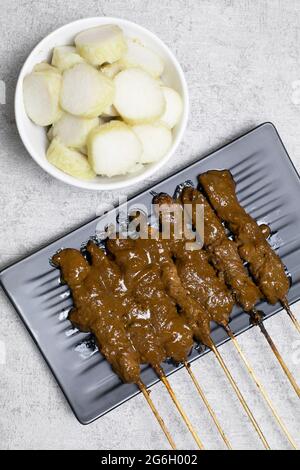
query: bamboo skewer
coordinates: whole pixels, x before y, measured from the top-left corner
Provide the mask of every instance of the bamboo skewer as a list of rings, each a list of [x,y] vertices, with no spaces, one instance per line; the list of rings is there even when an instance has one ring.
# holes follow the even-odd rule
[[[283,432],[294,449],[297,450],[297,446],[296,446],[295,442],[275,409],[273,404],[260,381],[257,377],[252,367],[249,363],[232,331],[229,327],[224,327],[227,333],[231,339],[238,353],[245,365],[249,373],[262,395],[271,410],[273,415],[280,427]]]
[[[155,368],[155,371],[160,379],[163,383],[167,390],[172,400],[181,416],[190,432],[192,435],[199,449],[204,450],[204,446],[196,432],[193,427],[189,419],[185,413],[176,396],[169,382],[162,369],[160,368]]]
[[[197,379],[191,369],[191,365],[185,361],[184,365],[192,380],[201,398],[204,403],[220,434],[225,444],[229,450],[232,450],[232,447],[226,435],[221,426],[215,413],[209,403]]]
[[[270,447],[261,429],[249,407],[244,398],[238,386],[232,376],[230,372],[218,350],[214,344],[212,343],[210,347],[214,353],[219,363],[226,375],[238,398],[254,427],[260,438],[264,446],[268,450],[270,450]]]
[[[262,321],[261,320],[257,322],[257,323],[260,328],[260,329],[267,341],[272,350],[280,364],[283,370],[295,391],[298,397],[300,398],[300,390],[292,374],[287,366],[269,334],[268,333]]]
[[[175,451],[176,447],[176,446],[163,420],[159,414],[151,398],[150,397],[150,393],[147,389],[143,382],[140,381],[137,385],[141,391],[145,398],[153,413],[159,424],[167,439],[171,446]]]
[[[290,307],[286,298],[284,298],[281,303],[283,307],[292,321],[294,325],[300,334],[300,324],[292,312]]]

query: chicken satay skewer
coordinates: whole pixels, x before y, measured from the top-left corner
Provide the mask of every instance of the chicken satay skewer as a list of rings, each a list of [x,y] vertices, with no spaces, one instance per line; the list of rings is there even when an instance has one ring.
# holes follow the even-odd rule
[[[220,434],[226,445],[228,449],[232,449],[228,439],[220,424],[201,387],[198,381],[195,376],[191,370],[190,365],[186,360],[183,363],[192,381],[195,386],[198,393],[202,399]],[[182,287],[174,280],[177,278],[176,273],[174,277],[174,271],[171,267],[171,271],[168,267],[165,273],[169,281],[166,284],[166,289],[168,293],[181,307],[185,307],[185,312],[186,314],[187,305],[185,301],[184,302],[181,295]],[[204,321],[202,325],[203,329],[203,334],[199,333],[199,329],[201,326],[196,324],[196,323],[189,314],[186,318],[188,323],[192,326],[193,325],[195,335],[196,335],[198,340],[206,343],[211,340],[206,338],[210,337],[207,333],[207,327],[204,326]],[[173,289],[169,284],[175,281],[177,284],[173,284]]]
[[[103,250],[98,247],[95,243],[89,242],[87,246],[87,251],[90,257],[92,266],[96,269],[98,268],[98,280],[104,290],[109,292],[115,299],[119,299],[119,309],[124,310],[124,314],[122,318],[125,328],[134,347],[140,355],[140,361],[151,364],[159,364],[163,359],[163,352],[151,326],[144,318],[145,312],[139,310],[139,307],[127,293],[122,284],[122,279],[117,265],[107,257]],[[148,403],[152,411],[168,440],[172,448],[175,449],[175,445],[167,429],[163,420],[156,409],[148,391],[143,383],[140,379],[137,384]]]
[[[126,287],[130,292],[134,293],[134,298],[143,304],[148,311],[150,316],[149,320],[156,328],[156,332],[164,344],[166,351],[166,357],[171,357],[177,362],[183,362],[192,346],[192,337],[191,332],[184,324],[178,315],[175,307],[165,293],[160,288],[160,274],[156,266],[148,262],[152,254],[148,245],[144,246],[143,240],[130,240],[110,239],[107,243],[107,247],[110,253],[114,255],[114,259],[117,264],[123,273]],[[159,364],[151,363],[152,367],[155,372],[164,385],[173,402],[200,450],[204,450],[204,446],[193,426],[183,409],[163,370]]]
[[[191,301],[191,297],[187,295],[182,286],[179,279],[176,268],[173,264],[172,260],[168,259],[164,256],[163,264],[164,266],[164,276],[166,289],[168,293],[178,304],[184,312],[188,322],[191,322],[194,327],[194,332],[198,331],[197,339],[205,343],[210,340],[209,333],[209,322],[200,321],[198,325],[195,317],[203,315],[196,303]],[[184,365],[197,391],[205,405],[220,435],[228,449],[233,449],[217,417],[205,395],[197,379],[191,369],[191,365],[185,360]],[[161,254],[166,251],[161,247]],[[199,329],[202,329],[202,334],[199,333]]]
[[[237,198],[235,183],[231,174],[228,170],[217,171],[213,170],[200,175],[198,179],[203,188],[210,203],[216,212],[219,218],[228,225],[235,238],[241,258],[249,264],[249,269],[258,286],[266,299],[269,303],[274,304],[279,301],[287,313],[299,333],[300,331],[300,324],[291,311],[286,296],[290,287],[290,283],[283,264],[278,256],[268,243],[264,232],[254,219],[250,216],[240,204]],[[268,236],[271,230],[267,230]],[[263,225],[268,229],[270,227]]]
[[[195,316],[201,314],[197,305],[192,299],[187,296],[179,281],[174,263],[170,259],[166,258],[166,254],[164,249],[159,240],[157,240],[160,256],[160,263],[162,267],[162,279],[168,294],[179,306],[182,310],[183,315],[187,322],[189,324],[199,340],[207,344],[210,340],[209,335],[209,320],[208,322],[201,320],[198,324],[195,320]],[[182,360],[183,363],[200,396],[203,400],[219,432],[227,447],[231,450],[231,446],[216,416],[208,402],[203,391],[202,390],[198,381],[192,372],[186,360]]]
[[[298,330],[299,324],[293,315],[289,307],[286,297],[289,287],[289,280],[286,275],[284,267],[280,259],[267,242],[264,231],[251,216],[249,216],[239,203],[235,191],[235,183],[229,171],[211,171],[199,176],[199,180],[205,191],[209,200],[220,219],[227,223],[230,229],[235,236],[241,258],[249,263],[249,268],[254,278],[257,282],[263,294],[269,303],[273,304],[280,301]],[[262,322],[261,314],[258,316],[254,307],[250,312],[253,322],[257,324],[260,328],[271,349],[275,355],[288,379],[299,397],[299,388],[293,376],[279,352],[275,344]],[[268,230],[267,235],[270,231],[268,226]]]
[[[264,388],[260,382],[242,351],[236,339],[233,343],[245,365],[248,371],[258,388],[270,409],[274,417],[282,430],[293,447],[295,447],[295,444],[285,425],[280,418],[273,405]],[[283,360],[273,342],[260,321],[258,323],[275,355],[297,394],[299,394],[299,390],[294,379]],[[218,220],[210,207],[203,198],[199,198],[201,203],[206,203],[205,207],[206,211],[206,226],[212,222],[213,222],[213,226],[208,228],[208,232],[215,235],[224,228],[218,222]],[[231,338],[235,338],[227,322],[223,326]],[[250,314],[253,318],[253,314],[251,311]],[[243,301],[242,296],[240,302]],[[193,191],[192,189],[187,191]],[[218,323],[218,320],[214,320]]]
[[[187,203],[202,204],[204,207],[204,212],[206,237],[205,243],[212,246],[211,250],[214,250],[214,243],[220,243],[226,236],[225,231],[217,216],[203,195],[198,191],[192,188],[188,188],[182,192],[182,196],[183,202]],[[245,293],[240,294],[236,291],[236,296],[239,304],[246,310],[252,308],[249,312],[253,322],[259,326],[266,339],[287,377],[299,397],[299,389],[292,375],[275,345],[262,323],[261,316],[256,310],[254,306],[255,296],[255,290],[252,285],[252,294],[250,299],[246,299]],[[233,242],[228,239],[228,245],[231,245],[232,249],[231,257],[236,258],[235,269],[239,270],[244,277],[245,271]],[[221,268],[227,269],[227,281],[230,285],[231,279],[228,274],[232,268],[226,261],[226,256],[221,261]],[[285,427],[282,421],[278,421],[278,414],[273,412],[274,407],[272,404],[271,410],[276,420],[277,420],[281,428]],[[226,328],[228,333],[232,333],[227,322],[223,323]],[[267,396],[263,396],[270,406],[270,400]],[[195,214],[193,210],[190,218],[195,219]],[[263,393],[263,387],[259,386],[259,390]],[[249,370],[248,370],[253,379],[253,373]],[[287,433],[287,437],[290,441],[290,437]],[[220,267],[217,263],[215,267]],[[218,323],[218,319],[214,319],[217,323]],[[250,279],[250,288],[252,282]]]
[[[148,393],[144,384],[140,378],[140,365],[138,356],[127,337],[120,318],[111,317],[109,313],[109,298],[104,295],[100,292],[99,277],[99,271],[89,264],[79,251],[72,249],[66,249],[56,254],[52,259],[53,264],[61,270],[63,279],[69,286],[72,292],[74,307],[70,314],[70,321],[83,331],[91,331],[95,334],[100,350],[124,382],[133,382],[139,387],[165,435],[173,449],[176,449],[175,445],[165,424]],[[115,346],[120,347],[116,354]],[[112,326],[111,320],[115,322]],[[104,308],[100,308],[103,304]]]
[[[222,357],[210,336],[210,320],[207,314],[198,303],[197,310],[194,310],[198,316],[198,320],[192,319],[192,315],[186,317],[190,325],[194,332],[195,337],[212,350],[229,381],[241,404],[249,418],[264,446],[268,451],[270,447],[260,427],[253,414],[231,374]],[[160,246],[161,262],[165,269],[165,273],[166,285],[169,286],[168,291],[169,295],[174,297],[180,305],[181,300],[178,296],[182,289],[184,290],[172,259],[169,255],[163,240]],[[174,226],[174,221],[170,212],[170,206],[172,203],[172,198],[165,194],[161,194],[154,197],[155,210],[159,212],[159,217],[166,217],[169,224],[169,232],[171,239]]]
[[[174,241],[170,243],[173,249],[173,254],[178,257],[177,262],[181,267],[180,272],[185,283],[185,288],[190,289],[194,286],[195,288],[192,292],[196,295],[196,299],[201,303],[205,298],[204,305],[209,311],[212,320],[224,327],[227,333],[233,341],[233,343],[251,376],[273,414],[280,427],[293,447],[295,447],[295,444],[265,391],[241,349],[228,324],[233,304],[230,300],[229,294],[225,285],[215,274],[213,269],[204,253],[199,249],[195,252],[189,252],[183,249],[182,241]],[[168,195],[158,195],[155,200],[158,205],[161,203],[165,204],[166,209],[165,214],[169,219],[169,223],[173,223],[167,210],[172,203],[174,207],[174,202]],[[214,213],[209,217],[209,207],[206,216],[206,223],[213,221]],[[215,227],[208,227],[214,235],[218,234],[215,228],[219,226],[215,223]],[[191,281],[186,278],[197,279],[196,285]],[[195,263],[198,257],[200,263]],[[213,302],[211,297],[214,291]],[[202,290],[199,289],[199,282]]]
[[[295,381],[292,375],[267,331],[262,325],[261,316],[257,320],[257,313],[255,306],[259,299],[261,294],[249,276],[241,260],[236,244],[232,241],[228,239],[224,227],[208,202],[202,193],[192,188],[185,188],[182,194],[182,202],[186,204],[192,204],[192,208],[187,206],[188,211],[192,210],[191,219],[195,224],[195,205],[199,204],[204,207],[204,215],[205,233],[204,246],[207,252],[211,254],[211,260],[214,265],[216,270],[223,273],[225,282],[232,290],[237,302],[251,318],[252,322],[258,324],[276,358],[279,362],[292,386],[299,397],[299,389],[295,388]],[[235,278],[238,274],[238,280]]]
[[[200,325],[197,325],[197,316],[201,317],[201,312],[196,302],[186,293],[181,284],[177,274],[176,268],[173,262],[169,257],[163,245],[159,239],[159,232],[148,226],[147,231],[156,242],[154,246],[151,240],[150,244],[157,254],[159,263],[162,269],[162,274],[161,278],[167,293],[178,305],[188,320],[198,332],[202,329],[202,334],[199,333],[198,339],[205,341],[209,336],[209,321],[200,321]],[[232,449],[230,443],[205,395],[198,381],[192,371],[187,361],[182,361],[198,393],[202,399],[220,434],[228,449]]]

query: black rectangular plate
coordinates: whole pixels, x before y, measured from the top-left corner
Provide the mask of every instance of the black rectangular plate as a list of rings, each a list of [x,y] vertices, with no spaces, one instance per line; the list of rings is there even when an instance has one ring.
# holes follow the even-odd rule
[[[60,285],[59,272],[50,265],[49,260],[58,249],[69,247],[79,248],[95,234],[99,218],[90,222],[4,270],[0,274],[0,281],[4,289],[43,355],[61,387],[79,421],[83,424],[87,424],[139,393],[135,385],[122,384],[109,365],[94,348],[90,336],[74,330],[66,317],[72,303],[67,286]],[[151,206],[152,197],[150,191],[173,193],[177,185],[189,179],[197,185],[197,175],[209,169],[230,169],[236,181],[239,200],[256,220],[269,224],[273,233],[271,240],[292,276],[293,283],[287,300],[292,303],[300,299],[300,213],[299,209],[300,195],[299,177],[286,151],[276,130],[272,124],[265,123],[229,144],[134,197],[128,204]],[[236,307],[233,312],[231,325],[234,332],[238,334],[249,328],[249,317]],[[149,386],[155,383],[157,379],[149,366],[142,370],[142,379]],[[218,345],[224,342],[228,339],[223,330],[215,326],[212,333],[213,339]],[[281,311],[281,305],[271,306],[263,302],[259,307],[264,311],[267,317]],[[166,374],[174,372],[179,368],[171,364],[164,364]],[[204,352],[195,348],[191,354],[191,361],[200,357]]]

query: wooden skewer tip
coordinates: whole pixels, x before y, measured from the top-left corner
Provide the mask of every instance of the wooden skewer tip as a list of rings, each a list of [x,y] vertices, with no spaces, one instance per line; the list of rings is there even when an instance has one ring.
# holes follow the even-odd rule
[[[291,320],[299,333],[300,333],[300,324],[299,322],[291,310],[291,309],[288,302],[286,298],[284,298],[281,303],[283,307],[286,311]]]
[[[199,449],[204,450],[204,446],[202,442],[193,427],[190,421],[179,402],[174,391],[173,390],[169,382],[162,369],[160,368],[155,368],[155,370],[158,376],[166,388],[172,400],[181,416],[190,432],[192,435]]]
[[[225,329],[227,333],[231,339],[235,347],[245,366],[256,385],[263,397],[270,409],[273,415],[280,427],[282,431],[294,449],[297,450],[297,447],[295,442],[277,412],[273,404],[263,386],[259,379],[257,377],[252,367],[248,361],[241,348],[238,342],[229,326],[228,325]]]
[[[266,329],[262,321],[259,324],[260,329],[267,341],[283,370],[288,379],[295,391],[298,397],[300,398],[300,390],[291,372],[283,359],[276,346]]]
[[[160,426],[166,437],[172,448],[172,449],[176,450],[176,446],[163,420],[157,410],[151,398],[150,397],[150,392],[146,387],[142,381],[138,382],[138,386],[145,398],[152,411]]]
[[[199,383],[199,382],[192,371],[190,363],[185,362],[184,365],[192,380],[199,394],[207,409],[217,428],[219,433],[228,449],[232,451],[232,447],[224,431],[221,426],[215,413],[209,403]]]
[[[248,416],[261,440],[264,446],[268,450],[270,450],[270,447],[262,431],[253,414],[243,396],[237,384],[233,378],[229,370],[217,348],[213,343],[212,349],[220,365],[225,373],[240,402]]]

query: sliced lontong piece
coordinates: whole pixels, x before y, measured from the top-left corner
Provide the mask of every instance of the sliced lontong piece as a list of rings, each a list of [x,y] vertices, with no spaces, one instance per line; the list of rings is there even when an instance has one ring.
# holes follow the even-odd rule
[[[290,282],[285,270],[283,263],[267,241],[265,232],[240,204],[236,195],[236,187],[235,182],[229,170],[211,170],[199,176],[199,181],[205,192],[212,206],[221,220],[227,224],[234,236],[241,258],[248,263],[249,269],[252,275],[264,297],[271,305],[280,302],[288,314],[296,328],[300,331],[300,324],[290,310],[287,299],[287,294],[290,286]]]
[[[215,213],[202,194],[198,190],[191,188],[185,188],[182,193],[181,198],[184,204],[192,204],[191,208],[192,220],[195,218],[195,204],[200,204],[204,206],[204,231],[205,235],[204,244],[211,256],[213,262],[215,249],[218,242],[223,240],[226,236],[225,230]],[[278,424],[292,446],[296,448],[293,440],[285,425],[279,416],[274,406],[261,383],[239,345],[229,326],[229,316],[220,321],[218,315],[215,315],[214,308],[208,308],[211,319],[222,326],[232,340],[235,347],[250,375],[271,411]],[[223,274],[229,285],[231,285],[231,278],[237,270],[245,276],[248,276],[246,271],[238,254],[233,242],[228,239],[229,245],[233,245],[231,252],[232,259],[227,258],[228,249],[225,248],[223,256],[221,251],[217,254],[222,257],[221,274]],[[244,309],[252,307],[251,302],[252,295],[247,299],[247,290],[242,289],[241,294],[239,292],[239,286],[237,286],[234,291],[235,296]],[[190,267],[190,271],[193,272],[193,267]],[[252,283],[250,277],[248,283]],[[242,285],[246,285],[243,281]],[[200,281],[203,283],[203,279]]]
[[[133,346],[131,340],[137,337],[135,329],[136,325],[129,325],[126,321],[127,331],[122,318],[124,308],[129,302],[134,310],[135,308],[130,299],[126,298],[118,279],[113,278],[114,288],[121,293],[122,298],[110,295],[110,290],[106,289],[107,280],[102,277],[102,270],[98,264],[102,255],[91,244],[89,248],[93,258],[93,264],[89,264],[79,251],[72,249],[66,249],[56,254],[52,260],[54,265],[61,269],[63,281],[67,283],[71,290],[74,304],[74,308],[71,310],[69,318],[72,323],[82,331],[86,332],[90,331],[94,334],[100,351],[123,381],[127,383],[136,383],[144,396],[172,448],[176,448],[173,440],[148,393],[147,389],[140,378],[140,368],[141,360],[137,351]],[[109,271],[106,276],[110,276]]]
[[[183,321],[177,312],[175,303],[173,303],[164,290],[161,278],[157,246],[154,240],[150,240],[136,239],[138,240],[116,238],[107,240],[107,249],[114,256],[114,260],[121,270],[126,288],[135,300],[142,305],[147,313],[147,317],[152,326],[164,352],[164,359],[170,358],[177,362],[185,362],[193,344],[192,333],[190,329]],[[171,398],[198,446],[201,450],[205,448],[197,434],[179,402],[175,394],[160,365],[161,364],[151,364],[154,370],[165,386]]]
[[[175,222],[172,216],[176,209],[176,205],[170,196],[166,194],[155,195],[154,202],[156,210],[159,210],[159,216],[162,223],[169,222],[170,228],[170,240],[162,241],[166,251],[169,247],[170,255],[174,255],[181,259],[181,263],[183,263],[186,256],[188,260],[190,269],[192,261],[192,257],[198,255],[201,248],[196,249],[189,254],[188,253],[185,248],[186,242],[183,232],[181,234],[181,238],[177,239],[178,234],[178,231],[175,226]],[[220,354],[213,342],[210,336],[201,341],[212,350],[225,373],[239,400],[253,425],[264,445],[266,449],[270,448],[268,443],[261,429],[243,396],[238,386],[232,376]],[[201,307],[201,316],[203,319],[201,323],[204,323],[204,319],[210,323],[210,318],[208,312]],[[230,309],[227,309],[227,319],[224,321],[224,312],[220,321],[220,314],[218,314],[219,321],[227,324],[230,313]],[[193,273],[200,285],[202,280],[198,273],[194,269]],[[178,213],[178,204],[177,206],[176,216],[183,220],[183,212],[181,216]],[[195,331],[195,337],[201,340],[202,335]],[[202,304],[197,297],[199,309]],[[209,296],[212,296],[212,286],[210,286],[210,291]],[[211,298],[205,303],[210,303],[212,299]],[[160,252],[164,251],[161,247]]]
[[[199,181],[203,188],[212,206],[221,220],[226,223],[235,237],[235,241],[241,258],[248,263],[249,269],[259,288],[265,298],[270,304],[274,304],[279,301],[284,307],[296,326],[297,322],[290,309],[286,297],[290,283],[284,267],[279,257],[272,249],[266,239],[265,224],[261,228],[254,219],[246,213],[239,203],[235,191],[235,183],[230,172],[226,170],[221,171],[213,170],[205,173],[199,176]],[[300,397],[300,390],[295,381],[291,373],[266,330],[262,325],[262,319],[261,315],[256,315],[255,304],[251,310],[253,322],[258,324],[268,343],[279,361],[282,368],[299,397]]]

